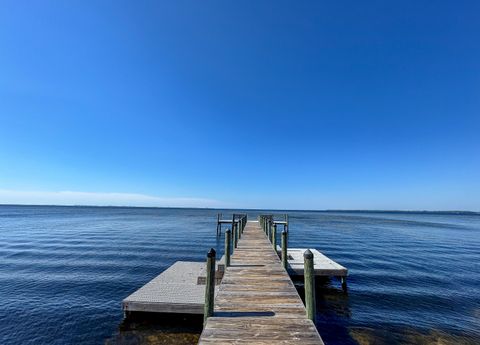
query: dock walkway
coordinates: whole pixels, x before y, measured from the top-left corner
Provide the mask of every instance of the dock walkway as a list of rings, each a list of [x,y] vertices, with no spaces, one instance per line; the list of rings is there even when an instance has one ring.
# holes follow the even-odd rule
[[[226,269],[215,299],[214,308],[214,315],[208,319],[200,338],[199,344],[300,344],[305,345],[324,344],[313,322],[306,317],[306,310],[287,272],[282,266],[279,258],[257,221],[248,221],[238,245],[231,258],[231,265]]]

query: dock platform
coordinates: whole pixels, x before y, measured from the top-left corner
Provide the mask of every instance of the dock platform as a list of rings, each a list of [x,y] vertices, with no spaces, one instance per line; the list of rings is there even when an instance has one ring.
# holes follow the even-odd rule
[[[329,258],[316,249],[308,249],[314,254],[314,272],[316,277],[336,277],[340,278],[348,276],[348,269]],[[288,272],[290,276],[304,276],[304,260],[303,255],[307,248],[289,248],[287,252]],[[277,245],[277,253],[281,255],[281,247]]]
[[[313,322],[306,317],[306,311],[294,285],[287,272],[282,266],[278,256],[258,222],[248,221],[241,238],[231,258],[231,265],[225,269],[224,275],[214,301],[214,315],[208,318],[200,338],[199,344],[312,344],[324,344]]]
[[[199,278],[204,277],[206,273],[206,267],[204,262],[190,262],[178,261],[155,278],[123,300],[122,305],[125,313],[134,312],[180,313],[189,314],[203,314],[204,303],[205,299],[205,285],[199,283]]]
[[[123,300],[122,307],[125,313],[136,312],[178,313],[203,315],[205,299],[204,295],[205,285],[206,267],[204,262],[193,262],[179,261]],[[315,276],[326,277],[346,277],[348,273],[347,269],[315,249],[310,249],[314,256],[314,270]],[[288,274],[292,277],[300,277],[304,275],[304,267],[303,254],[307,249],[291,248],[288,251]],[[217,291],[223,275],[224,265],[224,256],[217,263]],[[280,256],[281,248],[277,245],[277,251]]]

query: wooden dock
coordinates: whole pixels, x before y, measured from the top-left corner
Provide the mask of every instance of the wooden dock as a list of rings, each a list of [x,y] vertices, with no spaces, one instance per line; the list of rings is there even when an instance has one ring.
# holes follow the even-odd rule
[[[213,316],[208,318],[198,344],[300,344],[304,345],[317,344],[324,344],[313,322],[307,318],[305,308],[287,272],[282,266],[281,262],[271,243],[260,226],[259,222],[248,221],[232,257],[230,266],[226,268],[215,298]]]

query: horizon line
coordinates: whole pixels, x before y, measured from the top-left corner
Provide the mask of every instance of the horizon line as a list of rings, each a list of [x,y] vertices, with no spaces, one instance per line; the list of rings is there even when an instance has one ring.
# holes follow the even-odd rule
[[[177,206],[140,206],[118,205],[93,205],[71,204],[18,204],[0,203],[0,206],[18,206],[51,207],[80,207],[103,208],[135,208],[158,209],[187,209],[210,210],[226,210],[233,211],[237,210],[256,211],[273,211],[280,212],[278,211],[290,212],[288,211],[297,212],[339,212],[376,213],[423,213],[446,213],[451,214],[460,213],[476,215],[480,215],[480,211],[462,210],[413,210],[391,209],[287,209],[265,208],[233,208],[225,207],[227,208],[215,207],[199,207]]]

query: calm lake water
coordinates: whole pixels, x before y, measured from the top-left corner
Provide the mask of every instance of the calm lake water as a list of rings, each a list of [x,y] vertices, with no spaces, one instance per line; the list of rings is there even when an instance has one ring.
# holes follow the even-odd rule
[[[215,233],[216,210],[181,209],[9,206],[0,206],[0,344],[49,344],[156,343],[192,343],[199,337],[196,332],[164,328],[142,324],[136,328],[122,325],[121,300],[178,260],[203,261],[209,247],[215,247],[223,253],[223,239],[216,240]],[[348,294],[343,294],[338,281],[332,280],[319,287],[317,299],[317,327],[327,345],[340,344],[480,344],[480,216],[464,214],[290,212],[290,246],[295,247],[315,247],[349,269]],[[251,219],[259,213],[247,211]]]

